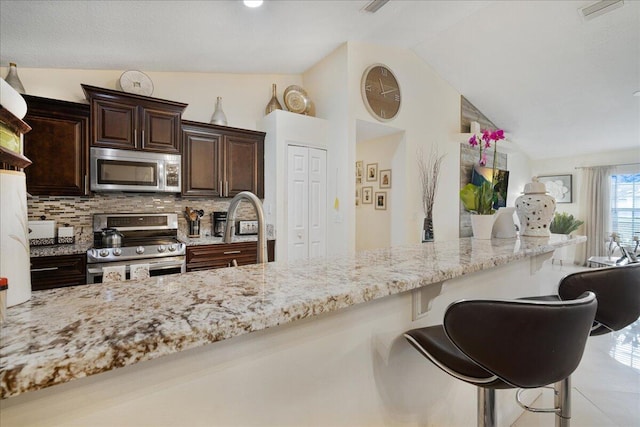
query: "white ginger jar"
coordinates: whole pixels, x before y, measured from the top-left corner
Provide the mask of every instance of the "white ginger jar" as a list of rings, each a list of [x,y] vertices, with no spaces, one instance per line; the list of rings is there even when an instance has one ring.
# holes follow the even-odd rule
[[[533,177],[532,182],[525,185],[524,194],[517,198],[515,204],[516,210],[520,223],[520,236],[543,237],[550,237],[550,224],[553,219],[556,207],[556,202],[554,198],[547,193],[545,185],[538,181],[538,177]]]

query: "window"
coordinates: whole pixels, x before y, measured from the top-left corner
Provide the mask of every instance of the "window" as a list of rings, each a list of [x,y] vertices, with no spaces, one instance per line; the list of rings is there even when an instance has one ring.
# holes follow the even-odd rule
[[[640,173],[622,174],[611,174],[611,230],[617,232],[621,238],[621,243],[627,246],[631,245],[632,237],[636,236],[640,237]]]

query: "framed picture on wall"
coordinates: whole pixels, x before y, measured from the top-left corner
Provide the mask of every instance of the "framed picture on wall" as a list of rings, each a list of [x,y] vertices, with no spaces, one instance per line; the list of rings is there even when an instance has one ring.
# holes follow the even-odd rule
[[[392,170],[389,169],[385,170],[381,170],[380,173],[380,188],[391,188],[391,171]]]
[[[373,187],[369,186],[367,187],[362,187],[362,204],[373,204]]]
[[[547,191],[551,196],[555,198],[556,203],[572,203],[572,177],[571,173],[566,175],[538,176],[538,181],[544,183]]]
[[[387,192],[375,192],[375,209],[378,210],[386,210],[387,208]]]
[[[378,163],[373,163],[371,164],[367,164],[366,173],[366,181],[377,181],[378,177]]]
[[[363,161],[357,161],[356,164],[356,184],[360,184],[362,183],[363,169]]]

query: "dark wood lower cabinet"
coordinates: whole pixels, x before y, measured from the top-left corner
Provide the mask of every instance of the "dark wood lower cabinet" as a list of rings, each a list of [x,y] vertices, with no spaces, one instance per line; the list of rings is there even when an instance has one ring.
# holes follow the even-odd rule
[[[253,264],[257,263],[257,241],[250,242],[240,242],[236,243],[193,246],[187,247],[187,272],[192,271],[203,270],[228,267],[233,265],[234,259],[239,266]],[[275,245],[275,240],[270,240],[267,242],[268,262],[274,261]]]
[[[86,284],[86,254],[79,254],[77,255],[67,255],[40,257],[31,257],[31,286],[33,291]]]

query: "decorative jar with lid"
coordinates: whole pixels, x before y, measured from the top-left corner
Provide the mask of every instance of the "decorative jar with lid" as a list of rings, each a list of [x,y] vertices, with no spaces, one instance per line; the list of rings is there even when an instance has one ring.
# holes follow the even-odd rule
[[[533,177],[532,182],[525,185],[524,194],[517,198],[515,204],[516,210],[520,223],[520,236],[545,237],[550,237],[550,224],[553,219],[556,207],[556,202],[554,198],[547,193],[545,185],[538,181],[538,177]]]

